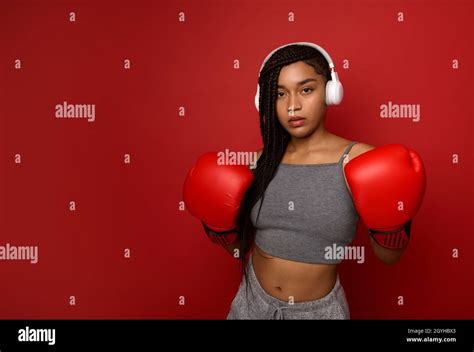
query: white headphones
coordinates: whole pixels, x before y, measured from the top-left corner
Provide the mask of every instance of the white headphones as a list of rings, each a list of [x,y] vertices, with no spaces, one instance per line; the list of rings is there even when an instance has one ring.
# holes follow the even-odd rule
[[[293,44],[304,45],[312,47],[318,50],[326,59],[330,67],[331,73],[331,80],[328,81],[326,85],[326,105],[338,105],[342,101],[343,95],[343,88],[342,84],[339,80],[338,75],[335,71],[334,65],[332,60],[327,52],[321,47],[313,43],[309,42],[294,42],[279,47],[272,51],[265,59],[261,66],[259,72],[259,76],[265,64],[276,51],[282,48]],[[255,96],[255,106],[259,112],[259,95],[260,93],[259,84],[257,84],[257,92]]]

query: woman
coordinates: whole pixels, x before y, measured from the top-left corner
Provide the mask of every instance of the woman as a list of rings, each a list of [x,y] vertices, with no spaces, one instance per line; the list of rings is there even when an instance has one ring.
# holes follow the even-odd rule
[[[235,319],[350,319],[350,314],[344,291],[339,281],[337,266],[342,260],[331,248],[344,248],[353,240],[360,216],[369,229],[371,246],[376,256],[389,265],[398,261],[409,240],[411,219],[417,212],[424,194],[425,176],[422,162],[417,153],[400,145],[388,145],[377,148],[332,134],[325,127],[326,107],[340,103],[342,96],[342,88],[329,55],[321,48],[311,43],[293,43],[274,50],[267,58],[261,68],[256,104],[259,111],[263,149],[258,151],[258,164],[253,172],[244,166],[224,165],[218,160],[216,152],[202,155],[186,177],[183,195],[187,208],[196,218],[200,219],[209,238],[222,246],[242,262],[242,281],[226,318]]]
[[[344,168],[348,161],[374,148],[370,145],[351,141],[331,133],[325,127],[325,121],[327,104],[326,85],[331,78],[328,62],[320,51],[309,45],[292,44],[280,48],[266,61],[261,71],[259,81],[261,94],[259,98],[261,131],[264,149],[258,151],[258,165],[254,172],[255,179],[247,192],[239,212],[238,226],[240,230],[237,241],[225,248],[233,254],[236,248],[243,254],[252,251],[247,265],[247,255],[240,255],[245,276],[233,301],[227,319],[350,319],[349,307],[337,273],[338,259],[327,259],[326,248],[335,244],[344,246],[351,242],[356,232],[358,217],[344,173]],[[386,263],[396,263],[404,249],[387,249],[379,245],[370,237],[375,254]],[[248,295],[249,286],[253,295]]]

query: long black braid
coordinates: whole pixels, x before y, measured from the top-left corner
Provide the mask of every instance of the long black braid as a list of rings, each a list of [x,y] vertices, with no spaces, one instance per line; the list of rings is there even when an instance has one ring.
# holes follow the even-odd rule
[[[289,133],[279,123],[276,111],[277,88],[279,75],[282,67],[298,61],[303,61],[314,68],[317,73],[323,76],[325,83],[331,79],[328,62],[320,52],[312,47],[294,44],[282,48],[275,52],[263,67],[258,80],[260,86],[259,105],[260,127],[263,144],[263,151],[254,170],[254,181],[247,191],[241,205],[237,220],[238,236],[240,243],[240,253],[241,273],[245,278],[248,288],[248,277],[247,266],[248,256],[255,237],[255,228],[252,224],[250,218],[251,210],[261,197],[262,198],[257,217],[257,222],[264,199],[265,190],[273,178],[286,150],[290,137]]]

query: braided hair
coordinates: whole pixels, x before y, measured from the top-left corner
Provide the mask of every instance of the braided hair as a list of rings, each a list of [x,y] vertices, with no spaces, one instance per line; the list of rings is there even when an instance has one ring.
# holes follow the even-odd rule
[[[261,70],[258,82],[260,87],[259,102],[260,129],[263,142],[263,150],[256,167],[253,171],[255,179],[248,189],[242,201],[237,220],[238,237],[240,244],[240,251],[241,277],[245,277],[248,286],[248,275],[247,268],[248,254],[252,246],[255,236],[255,228],[251,222],[250,217],[251,210],[261,197],[262,198],[257,217],[257,222],[264,199],[265,190],[273,178],[286,150],[288,143],[291,138],[289,133],[283,128],[278,119],[276,111],[277,88],[279,75],[282,67],[300,61],[312,66],[318,74],[322,75],[324,83],[331,79],[329,65],[326,59],[317,49],[304,45],[294,44],[282,48],[274,53]]]

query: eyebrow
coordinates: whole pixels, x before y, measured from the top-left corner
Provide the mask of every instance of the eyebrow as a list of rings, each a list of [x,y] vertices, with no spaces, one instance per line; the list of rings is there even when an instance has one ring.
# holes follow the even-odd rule
[[[317,80],[313,78],[309,78],[307,79],[306,79],[297,83],[297,86],[300,86],[306,83],[314,81],[315,82],[317,82]],[[278,88],[287,88],[283,85],[278,85]]]

